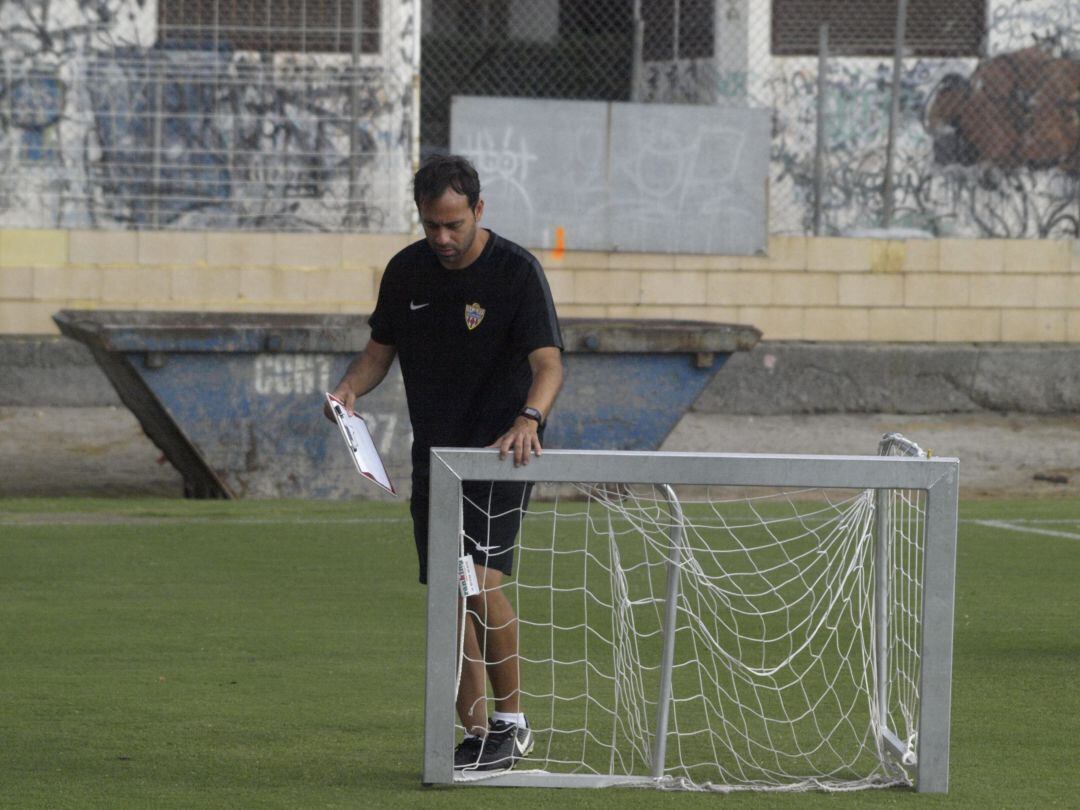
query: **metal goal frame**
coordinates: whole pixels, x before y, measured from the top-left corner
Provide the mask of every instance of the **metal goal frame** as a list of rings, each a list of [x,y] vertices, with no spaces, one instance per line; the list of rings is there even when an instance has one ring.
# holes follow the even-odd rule
[[[549,450],[519,468],[490,449],[434,448],[431,452],[427,619],[427,669],[426,674],[423,779],[424,784],[455,784],[453,765],[456,690],[458,589],[457,560],[461,527],[462,482],[467,481],[525,481],[551,483],[592,483],[754,487],[808,487],[830,489],[917,490],[926,493],[926,510],[920,662],[918,744],[914,769],[917,792],[946,792],[948,787],[959,462],[954,458],[907,458],[903,457]],[[488,777],[474,784],[563,787],[592,787],[651,783],[663,768],[663,762],[654,763],[654,774],[641,776],[508,772]],[[658,739],[663,735],[664,704],[660,702],[655,733]],[[886,732],[882,743],[895,750],[899,743]]]

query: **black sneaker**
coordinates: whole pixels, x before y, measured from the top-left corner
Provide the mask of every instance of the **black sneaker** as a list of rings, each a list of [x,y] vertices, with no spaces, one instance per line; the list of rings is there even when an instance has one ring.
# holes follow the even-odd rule
[[[455,749],[454,756],[454,769],[458,770],[475,768],[477,766],[484,743],[484,739],[480,737],[465,737],[458,745]]]
[[[489,731],[485,739],[476,770],[495,770],[510,769],[521,759],[529,755],[534,747],[534,739],[527,722],[522,726],[491,719],[489,726]]]

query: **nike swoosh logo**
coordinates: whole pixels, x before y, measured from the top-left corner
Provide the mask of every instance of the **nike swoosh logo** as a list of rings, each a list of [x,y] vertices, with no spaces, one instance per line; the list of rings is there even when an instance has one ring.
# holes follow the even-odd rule
[[[519,736],[517,730],[514,731],[514,741],[518,756],[523,758],[529,755],[533,747],[533,738],[530,730],[526,729],[526,735],[524,739]]]
[[[410,310],[414,311],[422,309],[430,305],[430,302],[420,304],[416,304],[410,300]]]

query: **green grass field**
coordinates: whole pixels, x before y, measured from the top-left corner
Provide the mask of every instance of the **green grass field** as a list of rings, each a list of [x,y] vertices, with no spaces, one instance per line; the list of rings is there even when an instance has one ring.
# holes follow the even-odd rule
[[[472,807],[510,801],[523,808],[565,800],[584,807],[700,806],[706,802],[742,806],[857,806],[1072,807],[1080,802],[1080,503],[1048,500],[961,504],[954,663],[951,790],[947,796],[917,796],[906,790],[829,794],[715,796],[627,790],[557,792],[537,790],[421,787],[425,592],[416,582],[410,525],[404,503],[0,500],[0,620],[3,624],[0,673],[0,807]]]

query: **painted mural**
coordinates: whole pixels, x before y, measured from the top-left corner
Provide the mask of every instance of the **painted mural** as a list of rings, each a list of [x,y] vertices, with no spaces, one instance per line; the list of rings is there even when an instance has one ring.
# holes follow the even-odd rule
[[[1005,53],[981,61],[969,77],[954,73],[945,74],[928,102],[925,125],[933,140],[935,162],[942,165],[988,165],[1008,171],[1026,167],[1033,169],[1057,169],[1073,175],[1080,169],[1080,61],[1056,53],[1053,46],[1036,45],[1022,50]]]
[[[411,213],[413,78],[417,70],[412,1],[390,1],[382,53],[353,65],[348,55],[249,52],[195,42],[183,47],[161,47],[156,38],[156,4],[151,0],[29,2],[0,2],[0,226],[321,230],[408,230]]]

